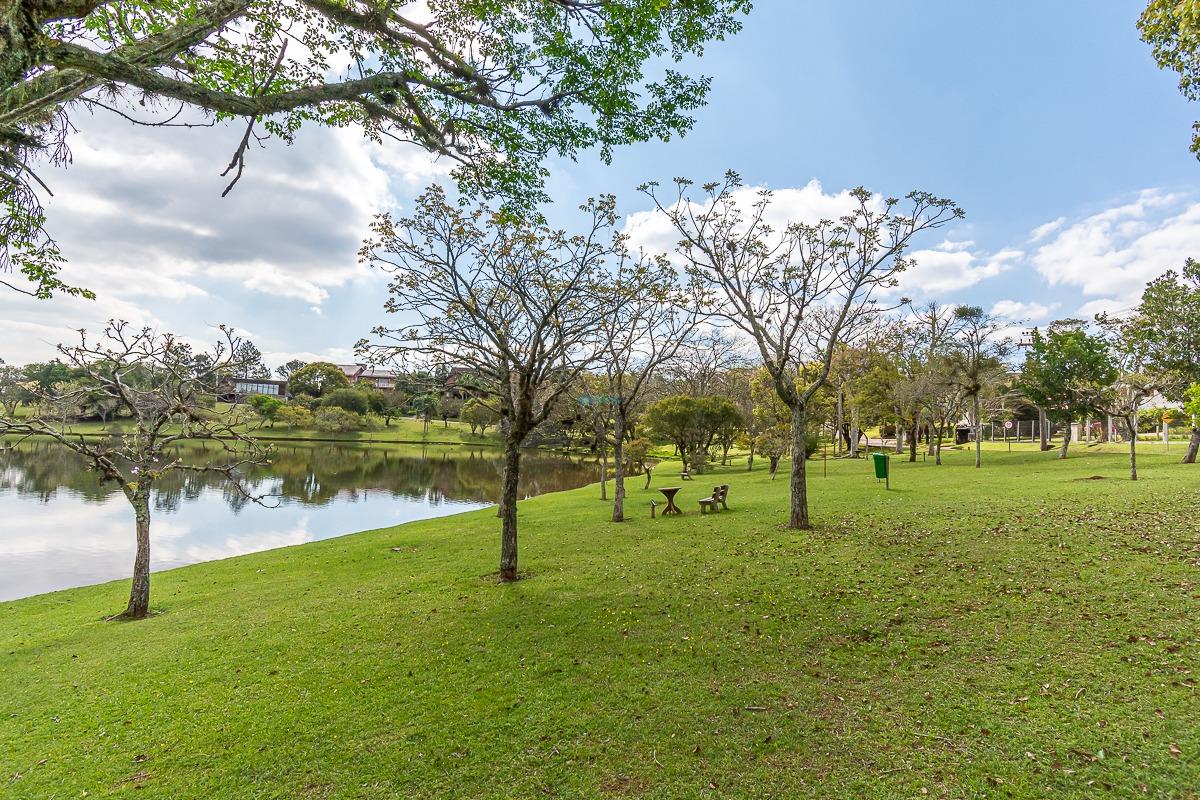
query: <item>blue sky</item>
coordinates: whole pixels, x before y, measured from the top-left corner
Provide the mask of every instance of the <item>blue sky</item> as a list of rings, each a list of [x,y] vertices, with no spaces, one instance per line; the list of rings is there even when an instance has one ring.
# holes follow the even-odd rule
[[[1034,322],[1129,305],[1144,282],[1200,250],[1200,167],[1188,150],[1195,110],[1178,94],[1173,74],[1159,71],[1135,30],[1138,2],[791,2],[760,0],[740,35],[711,47],[690,69],[714,77],[713,93],[686,138],[624,148],[608,166],[593,156],[551,164],[554,221],[569,226],[574,205],[593,193],[614,192],[626,214],[647,210],[637,184],[684,175],[704,181],[733,167],[750,183],[785,191],[784,205],[801,213],[819,199],[860,184],[889,195],[919,188],[954,198],[967,211],[967,221],[918,243],[920,267],[906,280],[905,291],[920,299],[973,302]],[[68,330],[120,315],[207,340],[209,323],[228,322],[248,332],[274,362],[288,357],[348,359],[352,345],[382,318],[383,278],[356,264],[355,252],[373,210],[405,208],[416,191],[443,171],[417,152],[366,146],[350,132],[305,131],[293,148],[276,143],[250,155],[246,176],[230,198],[221,201],[219,174],[239,133],[233,130],[137,131],[116,119],[82,118],[73,168],[58,174],[50,221],[66,246],[74,278],[100,291],[97,303],[0,298],[0,357],[16,362],[45,357]]]

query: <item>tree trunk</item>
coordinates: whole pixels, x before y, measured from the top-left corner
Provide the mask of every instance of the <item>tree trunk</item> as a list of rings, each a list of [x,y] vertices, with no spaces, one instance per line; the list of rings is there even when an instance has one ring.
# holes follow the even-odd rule
[[[857,405],[851,407],[851,421],[850,426],[851,440],[849,443],[849,450],[851,458],[857,458],[859,449],[859,439],[858,416]]]
[[[845,435],[843,430],[844,420],[844,406],[843,391],[839,388],[837,396],[835,430],[836,430],[835,439],[836,444],[835,451],[835,455],[840,455],[842,451],[842,437]]]
[[[807,504],[805,437],[806,431],[806,419],[804,407],[797,405],[791,410],[792,424],[792,468],[790,484],[790,511],[788,527],[794,529],[811,529]]]
[[[623,451],[625,427],[622,414],[619,410],[614,419],[614,499],[612,517],[612,522],[620,522],[624,521],[625,475],[625,468]]]
[[[608,465],[607,446],[602,444],[601,461],[601,495],[600,500],[607,501],[607,477]]]
[[[135,510],[136,537],[137,543],[130,596],[127,608],[121,616],[130,619],[142,619],[148,615],[150,590],[150,524],[149,489],[140,487],[127,497]]]
[[[748,458],[747,459],[747,471],[752,471],[754,459],[755,451],[754,441],[752,437],[751,437],[750,441]]]
[[[919,434],[919,423],[915,422],[913,426],[910,430],[908,439],[909,453],[909,462],[916,462],[917,458],[917,449]]]
[[[777,474],[780,459],[780,455],[769,455],[770,467],[770,476],[771,480],[774,480]]]
[[[1127,426],[1131,432],[1130,441],[1130,481],[1138,481],[1136,453],[1137,434],[1136,425],[1136,413],[1131,417],[1127,417],[1126,422]]]
[[[1188,447],[1181,463],[1192,464],[1196,463],[1197,455],[1197,451],[1200,450],[1200,427],[1192,427],[1191,433]]]
[[[941,457],[942,447],[942,439],[941,432],[944,426],[940,425],[938,427],[938,435],[935,447],[935,465],[941,465],[942,463]]]
[[[1048,423],[1044,409],[1038,407],[1038,420],[1040,444],[1040,450],[1044,452],[1050,449]]]
[[[981,468],[981,449],[982,427],[980,401],[979,394],[973,395],[973,408],[975,432],[975,468]]]
[[[500,565],[500,580],[508,582],[517,580],[518,555],[517,538],[517,512],[518,488],[521,455],[520,442],[510,438],[505,442],[505,458],[500,505],[500,514],[502,521],[502,535]]]
[[[1058,458],[1060,459],[1066,459],[1069,445],[1072,434],[1070,420],[1064,426],[1064,439]]]

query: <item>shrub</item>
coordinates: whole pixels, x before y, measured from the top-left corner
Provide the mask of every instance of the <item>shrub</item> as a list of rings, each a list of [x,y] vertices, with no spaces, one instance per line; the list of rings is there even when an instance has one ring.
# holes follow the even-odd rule
[[[321,397],[320,403],[321,407],[336,407],[360,415],[370,412],[370,399],[367,393],[359,389],[347,388],[340,388],[332,391]]]
[[[361,424],[363,429],[369,431],[378,431],[383,429],[385,425],[384,419],[377,414],[371,413],[362,417]]]
[[[819,431],[813,431],[811,430],[806,432],[805,439],[805,451],[806,459],[812,457],[821,447],[822,438]]]
[[[647,456],[651,443],[646,438],[637,438],[624,444],[624,454],[626,462],[626,471],[632,473],[641,473],[645,468],[647,461]]]
[[[253,394],[246,398],[246,403],[263,419],[273,423],[276,420],[278,411],[284,406],[284,402],[281,398],[274,396],[262,394]]]
[[[275,416],[275,420],[285,425],[289,430],[293,428],[308,428],[312,426],[314,420],[312,412],[302,404],[287,404],[277,410]]]
[[[328,433],[343,433],[358,430],[362,423],[362,417],[358,414],[336,406],[327,406],[319,409],[314,416],[314,424],[317,430]]]

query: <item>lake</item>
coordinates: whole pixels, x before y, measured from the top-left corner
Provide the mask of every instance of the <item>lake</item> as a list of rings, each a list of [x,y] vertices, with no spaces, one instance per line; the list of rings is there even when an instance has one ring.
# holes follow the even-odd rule
[[[502,463],[500,450],[454,446],[277,444],[271,465],[254,472],[255,492],[278,496],[279,507],[264,508],[233,492],[220,476],[177,471],[161,481],[153,496],[151,534],[152,570],[158,570],[481,508],[497,501]],[[135,548],[132,508],[114,484],[101,482],[77,455],[46,441],[0,450],[0,601],[130,576]],[[574,488],[599,479],[595,463],[541,451],[529,451],[522,459],[521,497]],[[216,450],[195,445],[185,450],[186,458],[201,462]]]

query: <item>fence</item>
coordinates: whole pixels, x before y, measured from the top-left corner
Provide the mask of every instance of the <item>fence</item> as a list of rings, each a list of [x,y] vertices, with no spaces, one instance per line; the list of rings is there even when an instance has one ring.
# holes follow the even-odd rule
[[[996,421],[984,422],[982,433],[984,441],[1002,441],[1007,440],[1016,442],[1035,441],[1040,440],[1040,428],[1038,419],[1010,421],[1012,427],[1005,429],[1005,421]],[[1059,432],[1058,426],[1052,423],[1047,423],[1047,431],[1051,438]]]

